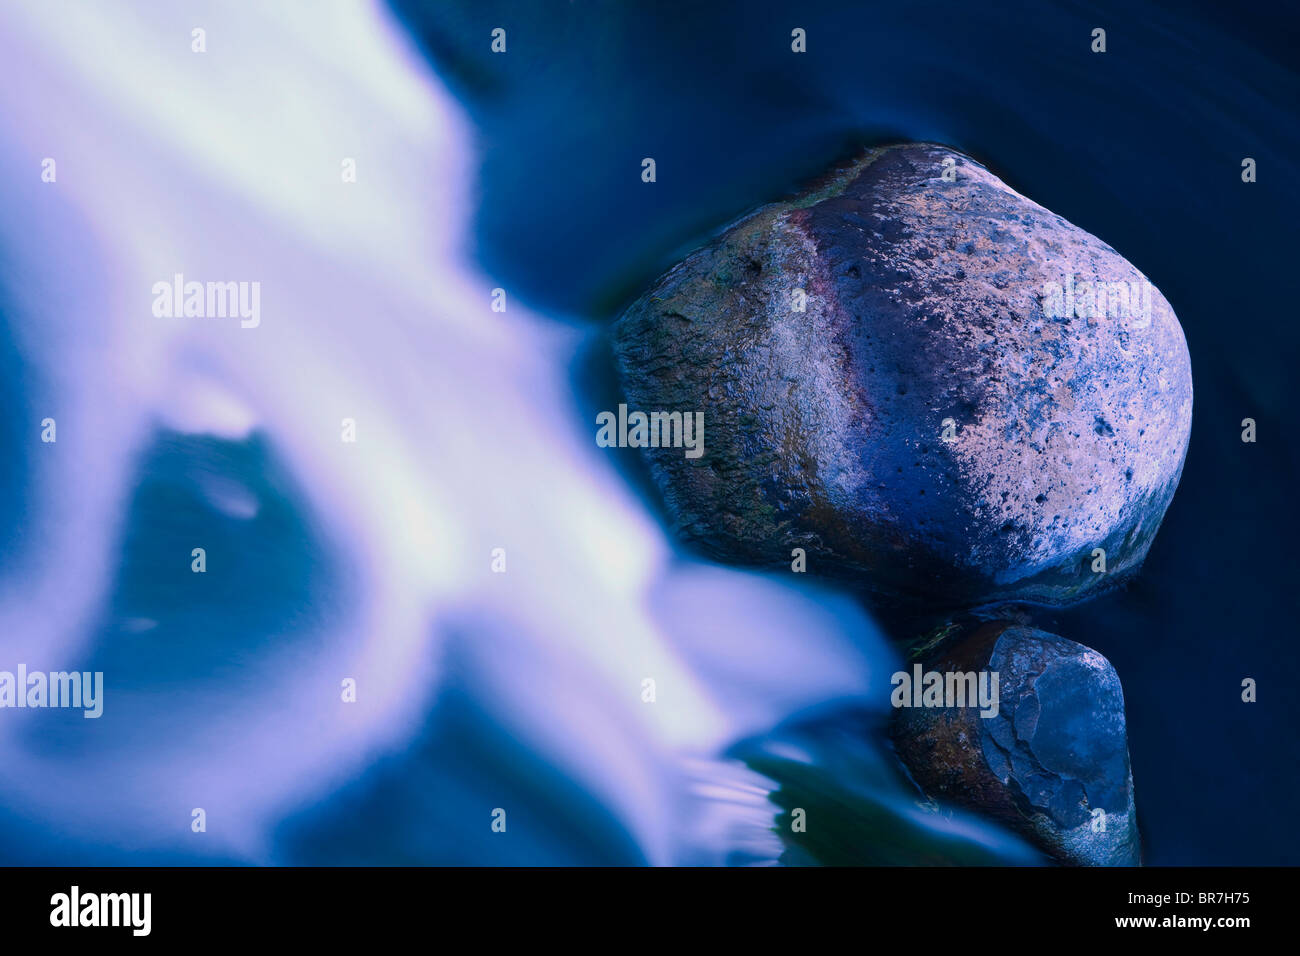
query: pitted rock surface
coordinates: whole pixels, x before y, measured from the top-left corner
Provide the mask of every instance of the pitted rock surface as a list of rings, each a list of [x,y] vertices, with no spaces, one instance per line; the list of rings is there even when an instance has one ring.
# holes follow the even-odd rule
[[[1192,396],[1189,356],[1180,326],[1164,296],[1150,287],[1148,311],[1118,298],[1117,282],[1146,292],[1148,279],[1108,245],[1020,195],[972,159],[941,146],[909,145],[872,150],[793,200],[758,209],[677,265],[626,311],[614,328],[615,352],[630,409],[705,412],[706,452],[696,460],[668,447],[645,450],[676,533],[705,554],[730,563],[788,568],[793,547],[807,550],[809,572],[844,579],[879,599],[949,609],[1013,602],[1067,605],[1116,583],[1139,567],[1178,484],[1190,432]],[[1100,281],[1108,292],[1089,309],[1085,292]],[[1096,548],[1105,550],[1105,572],[1094,571]]]

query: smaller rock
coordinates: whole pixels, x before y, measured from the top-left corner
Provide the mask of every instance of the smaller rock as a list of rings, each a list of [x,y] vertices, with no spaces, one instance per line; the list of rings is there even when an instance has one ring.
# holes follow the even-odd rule
[[[899,706],[900,698],[909,705],[914,699],[896,687],[894,735],[898,753],[923,791],[936,800],[976,810],[1019,831],[1060,862],[1078,865],[1140,865],[1140,854],[1122,689],[1114,668],[1098,651],[1035,628],[1003,621],[986,625],[921,666],[921,673],[953,674],[978,673],[998,674],[995,709],[968,700],[967,706]]]

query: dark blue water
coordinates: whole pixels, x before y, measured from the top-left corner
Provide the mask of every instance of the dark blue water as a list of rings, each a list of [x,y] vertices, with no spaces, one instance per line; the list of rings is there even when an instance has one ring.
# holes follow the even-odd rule
[[[1300,856],[1292,799],[1300,781],[1296,653],[1299,453],[1292,433],[1300,343],[1295,312],[1300,290],[1292,253],[1298,209],[1297,17],[1286,7],[1124,2],[1101,4],[818,3],[618,4],[428,4],[396,0],[395,6],[472,113],[483,157],[475,253],[488,272],[528,304],[602,324],[674,259],[746,208],[776,199],[859,146],[899,140],[936,140],[971,154],[1022,193],[1105,240],[1149,276],[1174,306],[1186,333],[1194,373],[1195,419],[1182,483],[1142,574],[1130,588],[1069,612],[1038,614],[1035,623],[1104,652],[1125,683],[1138,806],[1148,864],[1296,863]],[[490,30],[508,30],[508,55],[488,55]],[[1242,704],[1239,684],[1247,676],[1259,681],[1259,702]],[[1259,442],[1242,444],[1239,425],[1246,416],[1258,422]],[[789,51],[793,27],[807,30],[808,53]],[[1107,53],[1089,51],[1094,27],[1107,30]],[[1258,182],[1241,182],[1242,158],[1257,160]],[[657,162],[657,183],[639,179],[644,156]]]

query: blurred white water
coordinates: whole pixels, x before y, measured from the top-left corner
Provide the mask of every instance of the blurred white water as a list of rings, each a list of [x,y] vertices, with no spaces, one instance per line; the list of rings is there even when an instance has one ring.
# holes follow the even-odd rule
[[[700,771],[729,744],[813,703],[882,688],[893,663],[871,625],[853,606],[762,578],[682,561],[594,443],[594,424],[578,419],[566,370],[583,341],[574,327],[511,302],[505,314],[490,310],[492,281],[464,256],[473,202],[474,139],[464,116],[381,6],[358,3],[49,3],[0,7],[0,172],[7,198],[0,225],[4,321],[24,371],[26,523],[0,578],[0,669],[82,667],[104,635],[140,462],[160,431],[238,440],[263,435],[302,495],[295,504],[344,571],[307,648],[286,643],[269,669],[241,656],[234,676],[187,668],[184,634],[174,648],[182,680],[149,681],[106,670],[105,718],[68,729],[86,742],[74,749],[46,743],[42,711],[0,711],[0,801],[12,815],[72,843],[157,852],[276,862],[276,824],[405,746],[449,682],[550,767],[608,809],[651,863],[720,862],[741,846],[761,858],[771,815],[761,778],[735,768],[728,783],[700,783]],[[180,273],[190,280],[261,282],[261,323],[153,316],[151,287]],[[217,475],[203,484],[214,508],[234,523],[251,520],[265,503],[244,484]],[[487,827],[498,796],[488,793],[465,827]],[[208,560],[258,567],[260,555],[212,552]],[[39,421],[58,419],[58,445],[41,445]],[[190,808],[207,809],[208,833],[190,833]],[[358,703],[340,703],[342,678],[357,679]],[[491,550],[505,548],[508,573],[491,573]],[[357,183],[340,182],[342,159],[356,159]],[[356,419],[357,443],[340,441],[342,419]],[[40,181],[43,158],[57,160],[57,182]],[[193,28],[206,30],[207,53],[191,52]],[[448,641],[458,642],[455,674],[443,668]],[[643,679],[655,680],[656,702],[642,702]],[[150,628],[132,620],[113,641]]]

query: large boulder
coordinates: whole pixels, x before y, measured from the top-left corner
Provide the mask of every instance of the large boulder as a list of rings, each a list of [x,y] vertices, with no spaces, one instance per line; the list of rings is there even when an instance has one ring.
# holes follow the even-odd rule
[[[704,455],[691,458],[675,447],[645,450],[675,531],[705,554],[730,563],[788,568],[794,548],[805,548],[809,571],[848,580],[881,601],[947,609],[1010,602],[1069,604],[1118,581],[1139,567],[1176,488],[1191,428],[1192,392],[1188,351],[1174,311],[1144,275],[1103,242],[1015,192],[976,161],[939,145],[905,145],[872,150],[792,200],[760,208],[673,268],[627,310],[614,327],[614,349],[630,410],[704,412]]]

